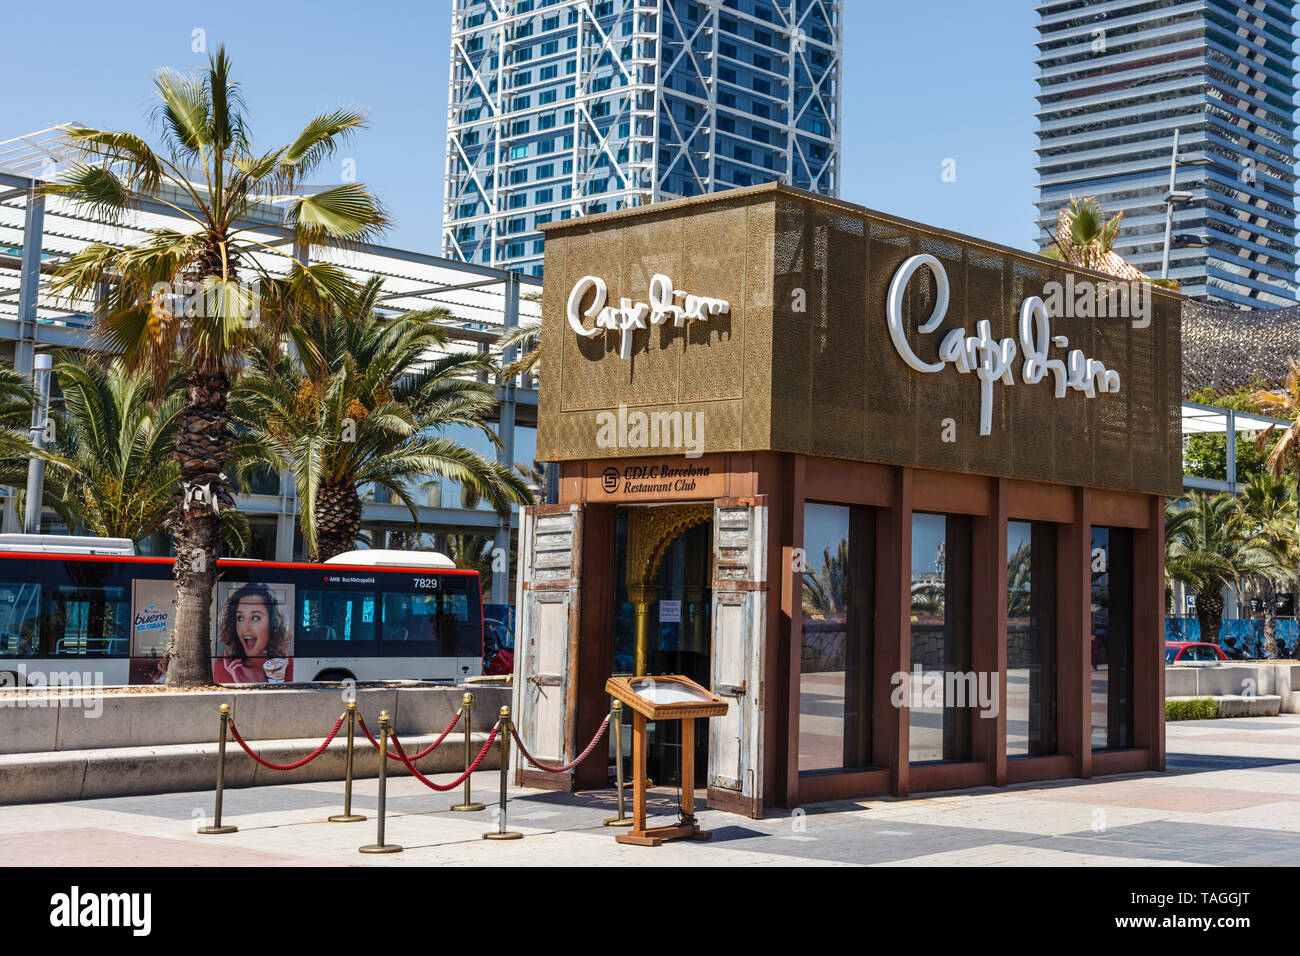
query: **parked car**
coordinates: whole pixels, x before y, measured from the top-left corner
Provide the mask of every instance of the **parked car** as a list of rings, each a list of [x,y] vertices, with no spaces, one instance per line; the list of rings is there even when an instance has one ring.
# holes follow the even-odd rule
[[[513,670],[514,637],[509,628],[504,622],[493,618],[484,618],[484,648],[483,671],[484,675],[498,675],[511,674]]]
[[[1226,661],[1229,659],[1220,646],[1216,644],[1205,642],[1166,642],[1166,663]]]

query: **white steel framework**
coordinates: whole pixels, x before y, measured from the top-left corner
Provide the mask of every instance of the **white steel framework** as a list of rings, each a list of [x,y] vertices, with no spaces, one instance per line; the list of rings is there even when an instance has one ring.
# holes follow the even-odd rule
[[[839,187],[840,126],[841,2],[835,0],[563,0],[453,0],[447,155],[444,197],[443,252],[446,257],[541,274],[540,223],[773,180],[835,196]]]

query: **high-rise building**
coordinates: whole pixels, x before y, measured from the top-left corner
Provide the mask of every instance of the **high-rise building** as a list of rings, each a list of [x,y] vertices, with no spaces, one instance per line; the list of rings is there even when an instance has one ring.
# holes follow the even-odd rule
[[[1169,231],[1168,273],[1189,296],[1214,304],[1269,308],[1296,303],[1296,144],[1293,4],[1282,0],[1047,0],[1039,3],[1038,149],[1040,243],[1048,244],[1058,211],[1071,197],[1096,196],[1109,214],[1125,213],[1115,251],[1148,275],[1161,276]],[[1172,228],[1166,229],[1167,214],[1172,208]]]
[[[450,95],[442,251],[447,257],[542,274],[542,237],[537,227],[550,221],[775,180],[836,197],[839,189],[841,0],[452,0]]]

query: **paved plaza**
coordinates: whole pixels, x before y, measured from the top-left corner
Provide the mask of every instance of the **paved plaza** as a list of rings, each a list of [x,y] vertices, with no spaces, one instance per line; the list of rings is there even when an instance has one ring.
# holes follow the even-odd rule
[[[495,809],[474,813],[450,812],[461,794],[435,794],[404,774],[389,779],[388,841],[403,844],[404,853],[363,857],[356,847],[374,841],[377,780],[358,781],[353,808],[372,817],[363,824],[330,824],[325,818],[340,811],[341,785],[317,783],[227,791],[224,822],[239,826],[237,834],[211,837],[194,833],[212,814],[212,793],[187,793],[0,807],[0,848],[6,859],[44,865],[498,865],[822,865],[1294,865],[1300,861],[1300,718],[1292,716],[1174,723],[1168,727],[1169,772],[1162,775],[1143,774],[950,792],[901,800],[885,798],[819,804],[756,821],[705,809],[699,817],[715,838],[703,843],[677,842],[655,849],[618,845],[600,821],[614,813],[613,793],[560,794],[515,788],[510,795],[509,827],[526,835],[519,841],[484,841],[481,833],[495,827]],[[476,799],[489,800],[497,793],[498,773],[482,771],[474,778]],[[650,811],[670,823],[676,794],[666,790],[654,793]]]

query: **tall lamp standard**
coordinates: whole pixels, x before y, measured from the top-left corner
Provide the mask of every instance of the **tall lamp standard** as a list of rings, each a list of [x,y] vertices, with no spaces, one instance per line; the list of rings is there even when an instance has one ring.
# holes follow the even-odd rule
[[[1166,207],[1166,218],[1161,271],[1161,279],[1167,279],[1169,266],[1174,206],[1191,201],[1195,197],[1189,192],[1180,192],[1176,190],[1176,171],[1178,166],[1212,165],[1213,160],[1205,157],[1183,159],[1178,156],[1180,129],[1176,128],[1174,132],[1169,175],[1169,188],[1164,200]]]

